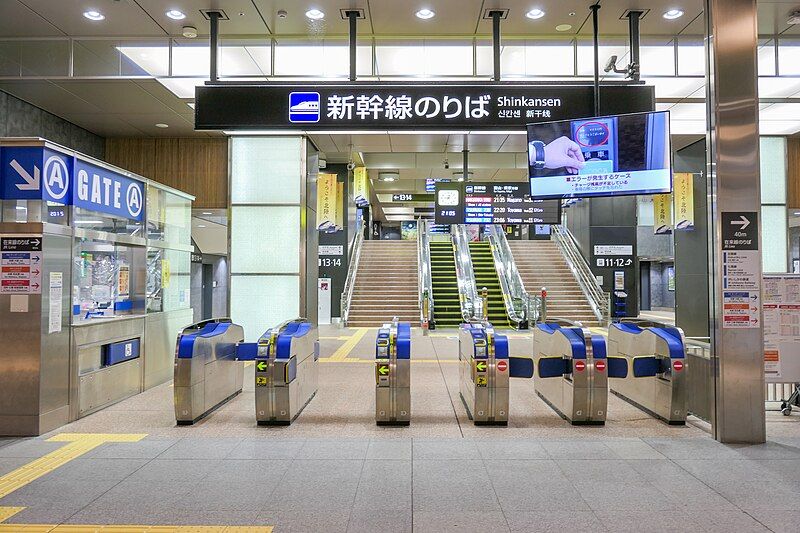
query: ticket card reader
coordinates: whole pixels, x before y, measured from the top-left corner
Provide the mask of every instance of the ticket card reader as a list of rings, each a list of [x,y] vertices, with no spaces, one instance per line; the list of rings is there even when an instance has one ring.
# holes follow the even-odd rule
[[[618,142],[617,135],[617,117],[605,117],[603,118],[594,118],[587,120],[579,120],[571,122],[572,130],[572,137],[580,147],[586,164],[580,172],[581,174],[610,173],[617,171],[618,156],[617,151]]]
[[[288,425],[296,418],[317,392],[319,347],[317,327],[303,319],[295,319],[268,330],[259,338],[255,360],[255,397],[256,417],[258,425]]]
[[[537,394],[563,418],[574,425],[588,424],[595,425],[604,425],[606,418],[608,395],[608,376],[606,360],[606,341],[599,335],[592,335],[588,329],[555,323],[537,324],[533,332],[535,377],[534,386]]]
[[[377,425],[389,425],[406,426],[410,424],[410,381],[411,331],[409,323],[400,323],[395,319],[391,324],[385,324],[377,333],[376,344],[375,375],[376,379],[375,416]]]
[[[509,358],[507,337],[496,333],[490,323],[463,323],[459,331],[459,355],[460,395],[470,418],[477,425],[507,425],[509,404]]]
[[[687,373],[684,336],[681,328],[669,327],[644,326],[626,322],[610,324],[608,331],[608,348],[609,370],[613,371],[609,383],[610,390],[620,397],[670,424],[680,425],[685,424],[687,410],[686,403]],[[614,367],[624,365],[624,372],[618,372]],[[615,379],[615,375],[624,376]]]
[[[243,364],[237,361],[237,344],[244,340],[243,327],[225,318],[202,321],[188,326],[178,335],[174,366],[174,403],[176,420],[179,425],[192,424],[241,392],[243,384]]]

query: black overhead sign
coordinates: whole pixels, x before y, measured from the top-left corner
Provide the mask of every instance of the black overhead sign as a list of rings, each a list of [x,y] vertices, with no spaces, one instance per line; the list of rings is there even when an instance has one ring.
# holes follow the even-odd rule
[[[199,130],[252,130],[256,129],[325,130],[394,130],[407,128],[417,130],[497,130],[520,129],[529,123],[580,118],[593,116],[593,87],[589,85],[487,83],[453,84],[429,83],[373,84],[237,85],[231,84],[201,86],[196,88],[195,128]],[[601,87],[601,114],[605,115],[653,110],[655,99],[653,86],[624,84],[620,83]]]
[[[722,212],[722,250],[758,250],[759,235],[758,226],[758,216],[757,212]]]

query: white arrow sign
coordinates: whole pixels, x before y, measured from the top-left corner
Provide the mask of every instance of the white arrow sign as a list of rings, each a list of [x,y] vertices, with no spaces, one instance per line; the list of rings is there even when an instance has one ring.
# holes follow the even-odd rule
[[[32,177],[16,160],[12,160],[10,165],[20,176],[26,183],[16,184],[16,187],[20,190],[40,190],[40,169],[34,165],[34,173]]]
[[[733,225],[737,225],[741,226],[739,230],[743,230],[746,229],[750,224],[750,222],[744,215],[740,216],[740,220],[736,220],[729,222]]]

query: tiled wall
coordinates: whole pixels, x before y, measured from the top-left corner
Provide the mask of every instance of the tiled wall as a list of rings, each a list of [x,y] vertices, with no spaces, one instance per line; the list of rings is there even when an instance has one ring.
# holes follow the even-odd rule
[[[0,137],[41,137],[54,142],[100,159],[104,159],[105,147],[105,142],[103,138],[73,124],[59,117],[34,106],[7,93],[0,91]]]

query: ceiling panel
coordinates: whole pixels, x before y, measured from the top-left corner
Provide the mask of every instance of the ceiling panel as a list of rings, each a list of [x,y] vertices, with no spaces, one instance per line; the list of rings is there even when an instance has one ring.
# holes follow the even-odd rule
[[[88,100],[81,99],[61,87],[47,80],[29,80],[25,81],[0,81],[0,89],[47,111],[60,116],[66,113],[73,114],[101,113],[101,109]]]
[[[155,20],[172,35],[181,35],[181,28],[186,25],[191,25],[198,29],[200,36],[208,34],[209,23],[200,12],[201,9],[207,9],[211,7],[221,7],[230,19],[220,21],[220,32],[221,36],[246,35],[256,35],[268,33],[267,26],[253,3],[249,0],[224,0],[224,2],[211,2],[204,0],[136,0],[139,5]],[[164,14],[170,9],[180,9],[187,17],[182,20],[172,20]]]
[[[195,135],[193,120],[189,117],[175,114],[165,117],[163,113],[157,114],[121,114],[115,115],[141,131],[148,136],[188,136]],[[168,128],[159,128],[154,125],[158,123],[164,123],[168,125]]]
[[[425,152],[443,152],[447,143],[448,135],[420,134],[409,135],[399,134],[392,134],[390,137],[392,151],[397,152],[422,151]]]
[[[71,80],[59,80],[54,83],[85,101],[92,102],[102,112],[121,114],[129,113],[174,114],[164,103],[130,80],[93,80],[89,81]],[[185,112],[190,110],[184,103]]]
[[[64,34],[60,29],[50,23],[44,18],[35,12],[25,6],[17,0],[4,0],[0,2],[0,35],[7,37],[31,37],[54,36],[63,36]]]
[[[371,31],[369,12],[369,3],[365,0],[352,0],[346,1],[332,0],[252,0],[272,31],[278,34],[314,35],[318,36],[335,34],[342,35],[348,35],[348,21],[342,20],[339,9],[344,8],[360,8],[364,10],[367,18],[359,21],[359,33],[367,33]],[[321,10],[325,15],[324,20],[312,21],[305,16],[305,12],[312,8]],[[277,13],[281,9],[287,12],[286,18],[278,18]],[[384,0],[372,3],[385,4],[390,2]]]
[[[82,0],[24,0],[24,4],[33,11],[70,36],[161,36],[165,35],[165,31],[155,22],[132,0],[93,2]],[[82,13],[90,9],[99,10],[106,18],[101,21],[92,21],[84,17]]]
[[[392,1],[384,0],[371,2],[371,21],[375,33],[386,35],[435,35],[473,34],[482,13],[481,6],[485,3],[480,0],[453,0],[426,2],[417,0],[405,1]],[[429,8],[435,11],[436,15],[433,19],[423,20],[416,17],[415,12],[422,8]]]
[[[798,2],[793,0],[784,0],[770,1],[758,0],[758,33],[764,35],[775,35],[783,33],[796,35],[800,34],[800,27],[796,26],[789,26],[786,21],[791,13],[800,9]]]
[[[144,132],[136,128],[116,115],[104,114],[62,114],[63,118],[88,130],[98,135],[105,137],[140,137],[144,136]]]

